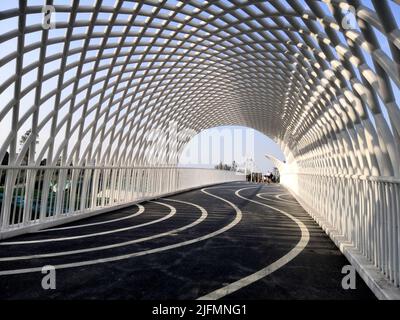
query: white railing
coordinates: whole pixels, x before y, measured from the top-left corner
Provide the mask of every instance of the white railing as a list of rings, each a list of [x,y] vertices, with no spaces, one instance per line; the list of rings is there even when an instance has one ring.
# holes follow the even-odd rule
[[[156,197],[170,193],[201,186],[240,180],[245,180],[244,176],[231,171],[209,169],[164,167],[69,167],[49,166],[35,167],[12,167],[0,166],[0,237],[10,231],[26,228],[32,226],[48,225],[48,221],[67,221],[66,217],[79,216],[104,208],[127,204]]]
[[[400,179],[391,178],[341,175],[329,175],[306,173],[297,173],[295,174],[286,174],[281,177],[282,184],[289,188],[308,211],[322,226],[325,230],[330,231],[334,230],[338,235],[340,245],[353,246],[358,252],[383,273],[387,280],[399,288],[400,281],[400,190]]]

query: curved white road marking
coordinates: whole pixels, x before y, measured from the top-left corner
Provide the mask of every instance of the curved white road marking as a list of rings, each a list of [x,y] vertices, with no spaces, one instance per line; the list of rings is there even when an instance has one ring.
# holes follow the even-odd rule
[[[239,223],[242,218],[242,212],[236,205],[229,201],[225,199],[218,196],[211,194],[205,190],[209,188],[204,188],[200,190],[206,194],[221,200],[227,203],[235,209],[236,213],[235,219],[227,225],[213,232],[200,237],[162,247],[117,256],[99,259],[90,260],[71,263],[55,265],[53,265],[55,269],[64,269],[98,264],[123,260],[135,257],[144,256],[150,254],[162,252],[173,249],[193,244],[202,241],[206,240],[221,234],[232,228]],[[33,267],[35,268],[30,268],[0,271],[0,276],[9,275],[28,273],[37,272],[41,272],[42,268],[40,267]]]
[[[234,193],[239,197],[248,201],[264,206],[268,207],[283,214],[288,217],[296,223],[299,227],[301,231],[301,238],[294,248],[292,249],[286,254],[271,264],[260,270],[250,275],[214,291],[197,299],[199,300],[214,300],[219,299],[234,292],[247,286],[263,278],[277,270],[285,265],[293,259],[305,248],[309,241],[309,233],[307,227],[298,219],[285,211],[255,200],[249,199],[240,195],[239,192],[244,189],[240,189]],[[243,188],[246,189],[257,188],[255,187]]]
[[[150,201],[167,207],[170,209],[169,214],[158,219],[154,220],[144,223],[127,227],[116,229],[101,232],[85,234],[76,236],[64,237],[56,238],[42,239],[25,241],[5,242],[1,242],[0,245],[23,245],[35,243],[40,243],[53,242],[71,240],[79,239],[98,236],[103,235],[116,233],[134,229],[158,223],[165,220],[170,218],[176,214],[176,209],[173,207],[167,204],[155,201]],[[145,211],[143,206],[139,209]]]
[[[200,223],[206,218],[208,214],[206,210],[202,207],[198,205],[188,202],[178,200],[168,199],[162,199],[164,200],[178,202],[194,206],[200,210],[201,215],[198,219],[191,223],[182,227],[174,229],[170,231],[150,236],[128,241],[117,243],[114,244],[75,250],[50,253],[38,254],[23,256],[8,257],[4,257],[0,258],[0,262],[5,261],[10,261],[34,259],[63,256],[68,255],[78,254],[103,250],[115,248],[129,245],[139,243],[174,234],[175,233],[180,232],[195,226]]]
[[[273,197],[267,193],[260,193],[256,195],[258,198],[269,201],[278,202],[284,202],[293,205],[299,205],[300,207],[300,204],[296,202],[282,198],[280,197],[283,195],[289,195],[287,194],[278,194],[273,196]]]
[[[282,201],[284,201],[288,203],[300,205],[298,203],[292,200],[288,200],[283,198],[280,198],[285,195],[289,195],[291,194],[286,194],[285,193],[281,194],[275,195],[275,197]]]
[[[132,218],[140,215],[144,212],[144,208],[142,211],[143,206],[139,204],[135,205],[138,206],[139,210],[133,214],[124,217],[112,219],[109,220],[92,223],[83,224],[79,225],[75,225],[64,227],[56,227],[37,231],[34,233],[41,233],[55,231],[71,229],[79,228],[84,227],[99,225],[110,223],[123,220]]]

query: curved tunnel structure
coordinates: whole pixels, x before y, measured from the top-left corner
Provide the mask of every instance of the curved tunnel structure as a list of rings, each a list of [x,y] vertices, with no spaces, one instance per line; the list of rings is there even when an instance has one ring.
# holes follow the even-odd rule
[[[134,170],[148,165],[167,169],[170,175],[184,145],[200,130],[223,125],[241,125],[254,128],[274,139],[284,151],[287,161],[279,164],[283,182],[344,250],[356,252],[355,264],[364,259],[395,287],[400,283],[400,245],[399,241],[400,181],[400,31],[399,26],[400,2],[385,0],[297,0],[245,1],[241,0],[209,1],[120,1],[94,0],[66,1],[48,0],[44,7],[41,1],[17,1],[1,5],[0,20],[2,31],[0,38],[0,122],[2,134],[0,150],[3,196],[1,211],[2,230],[61,214],[98,205],[95,199],[86,200],[85,188],[108,175],[108,193],[125,183],[125,189],[132,185],[120,180],[128,171],[132,181],[145,173]],[[33,186],[47,190],[38,202],[49,205],[48,194],[52,187],[58,190],[69,180],[80,193],[79,197],[65,191],[62,199],[57,195],[53,214],[39,209],[37,215],[29,216],[33,206],[28,200],[37,197]],[[11,212],[21,184],[25,186],[23,191],[26,207],[18,217]],[[55,169],[59,183],[51,185]],[[61,203],[70,197],[66,210]]]

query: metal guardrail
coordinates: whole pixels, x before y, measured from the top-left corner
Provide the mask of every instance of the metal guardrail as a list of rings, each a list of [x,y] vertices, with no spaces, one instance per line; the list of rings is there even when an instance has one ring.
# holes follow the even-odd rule
[[[400,284],[400,180],[388,177],[342,176],[332,174],[290,173],[281,175],[281,182],[294,192],[302,201],[309,208],[325,221],[326,227],[335,229],[343,238],[343,243],[350,244],[355,248],[376,267],[380,270],[389,281],[398,288]]]
[[[101,208],[114,206],[199,186],[240,180],[244,180],[244,176],[228,171],[194,168],[158,167],[56,167],[52,166],[34,167],[10,167],[0,166],[0,233],[57,220],[74,215],[81,215]]]

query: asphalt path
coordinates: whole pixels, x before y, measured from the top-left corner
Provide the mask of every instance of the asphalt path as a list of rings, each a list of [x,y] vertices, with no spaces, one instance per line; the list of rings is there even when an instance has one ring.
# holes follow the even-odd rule
[[[356,289],[342,289],[342,268],[349,263],[325,233],[284,188],[278,185],[264,185],[240,182],[224,184],[154,200],[61,226],[5,240],[0,243],[0,299],[246,299],[375,299],[373,294],[357,274]],[[48,265],[54,266],[56,273],[56,290],[44,290],[41,285],[43,276],[42,268]]]

